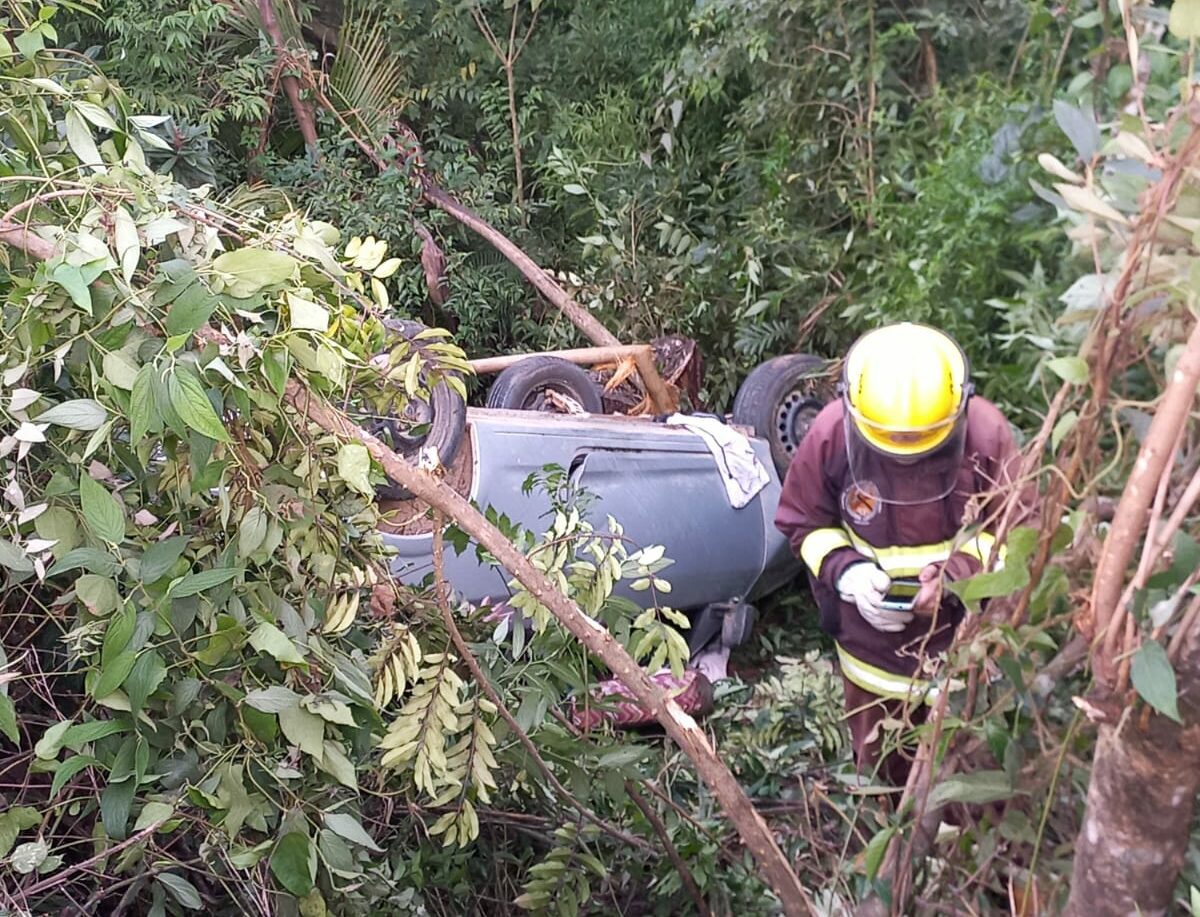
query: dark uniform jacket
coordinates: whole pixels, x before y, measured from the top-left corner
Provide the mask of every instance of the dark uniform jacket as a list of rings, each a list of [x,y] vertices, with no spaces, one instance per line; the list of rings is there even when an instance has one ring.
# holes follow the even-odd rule
[[[986,521],[992,506],[971,497],[988,494],[1009,483],[1017,452],[1007,418],[991,403],[974,395],[967,405],[964,453],[953,491],[940,501],[911,506],[890,505],[878,497],[905,483],[900,476],[894,481],[855,481],[847,457],[843,406],[840,400],[825,406],[800,444],[786,474],[775,522],[806,566],[824,629],[836,637],[846,671],[846,655],[884,672],[909,677],[920,674],[922,661],[945,651],[963,614],[962,606],[945,591],[941,610],[933,617],[917,615],[901,633],[886,633],[875,630],[862,618],[854,604],[841,601],[835,585],[843,572],[853,564],[873,560],[893,577],[913,578],[929,563],[943,562],[956,553],[955,566],[975,573],[989,556],[994,539],[983,531],[964,532],[965,515],[969,505]],[[922,475],[921,461],[909,466],[897,464],[888,468],[889,476]]]

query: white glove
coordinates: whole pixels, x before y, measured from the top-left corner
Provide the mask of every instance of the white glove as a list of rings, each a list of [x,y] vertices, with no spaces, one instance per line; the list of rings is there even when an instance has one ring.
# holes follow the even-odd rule
[[[855,605],[863,618],[875,629],[882,632],[901,632],[913,617],[913,613],[882,609],[881,604],[891,581],[886,573],[873,563],[855,563],[844,571],[837,583],[837,589],[842,600]]]

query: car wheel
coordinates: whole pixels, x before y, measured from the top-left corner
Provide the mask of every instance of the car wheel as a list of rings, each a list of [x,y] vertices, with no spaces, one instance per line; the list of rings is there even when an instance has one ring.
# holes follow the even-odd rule
[[[560,358],[549,356],[533,356],[514,364],[500,373],[489,390],[486,402],[487,408],[561,413],[573,402],[586,413],[603,414],[602,394],[599,387],[581,367]]]
[[[435,448],[442,466],[450,466],[460,449],[466,429],[466,406],[462,397],[443,381],[432,388],[429,399],[407,399],[401,410],[373,420],[366,425],[366,429],[407,460],[415,464],[422,448],[429,447]],[[389,320],[384,322],[385,328],[395,337],[413,338],[427,327],[418,322]],[[376,491],[377,499],[384,501],[404,501],[414,496],[405,488],[390,479],[388,484],[379,486]]]
[[[826,372],[826,361],[810,354],[796,354],[776,357],[757,366],[748,376],[737,393],[732,410],[732,422],[750,428],[769,443],[772,457],[779,474],[784,475],[795,451],[817,415],[834,394],[834,388]]]

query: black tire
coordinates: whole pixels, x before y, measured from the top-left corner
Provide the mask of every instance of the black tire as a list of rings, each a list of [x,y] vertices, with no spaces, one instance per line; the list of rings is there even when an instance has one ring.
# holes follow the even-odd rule
[[[365,428],[414,465],[421,449],[427,446],[436,448],[441,465],[448,467],[454,460],[462,444],[466,428],[466,406],[462,397],[444,381],[432,388],[429,401],[408,399],[402,411],[371,421]],[[418,321],[384,321],[385,328],[393,335],[411,340],[427,327]],[[384,501],[401,501],[411,499],[414,494],[389,478],[389,483],[376,488],[377,499]],[[422,429],[413,433],[414,427]]]
[[[582,368],[558,357],[546,356],[533,356],[512,365],[499,374],[488,392],[486,407],[495,409],[526,410],[555,413],[560,411],[546,396],[547,390],[563,395],[578,403],[586,413],[603,414],[602,390]]]
[[[828,377],[826,360],[808,354],[796,354],[776,357],[757,366],[748,376],[737,393],[732,410],[732,422],[750,428],[769,443],[773,461],[781,477],[785,474],[794,452],[818,413],[834,395],[835,387]]]

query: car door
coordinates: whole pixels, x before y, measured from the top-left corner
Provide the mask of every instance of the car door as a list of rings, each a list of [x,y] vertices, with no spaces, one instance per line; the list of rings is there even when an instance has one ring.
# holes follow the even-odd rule
[[[659,575],[671,582],[671,592],[661,597],[663,604],[686,609],[746,595],[761,570],[765,537],[759,498],[737,511],[731,506],[714,460],[697,438],[696,449],[591,449],[578,453],[571,469],[576,483],[599,498],[590,510],[591,522],[601,531],[609,514],[623,526],[631,550],[659,543],[674,563]],[[634,598],[625,582],[617,592]]]

